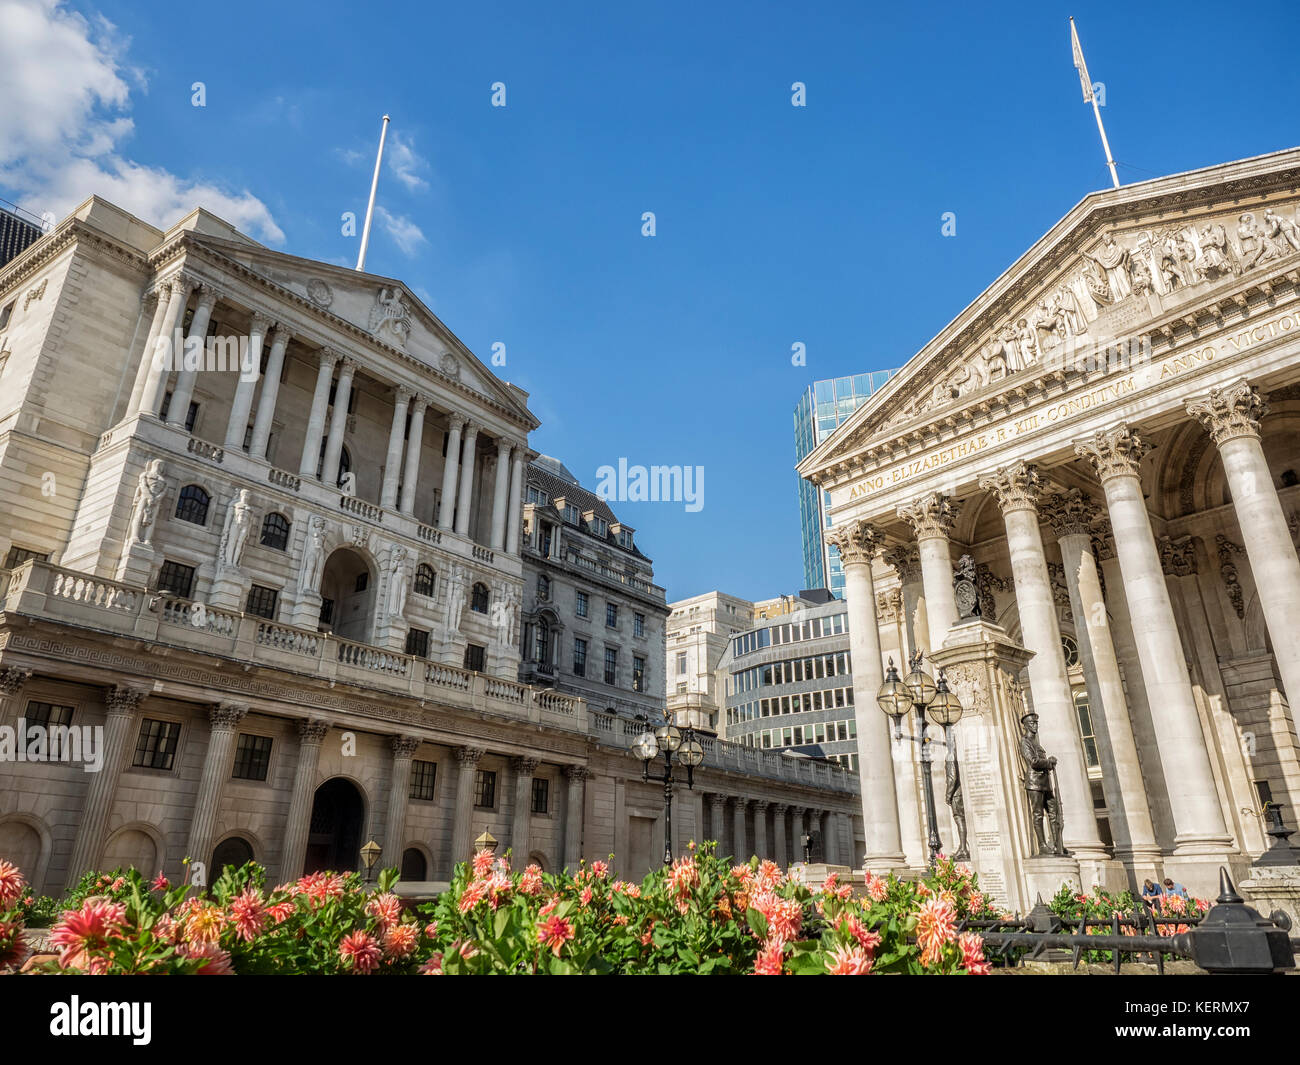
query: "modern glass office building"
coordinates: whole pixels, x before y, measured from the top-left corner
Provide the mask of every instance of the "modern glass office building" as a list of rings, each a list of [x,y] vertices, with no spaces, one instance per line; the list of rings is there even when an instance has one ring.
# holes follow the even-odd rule
[[[818,381],[803,393],[794,411],[796,462],[800,461],[822,442],[898,370],[888,370]],[[836,598],[843,599],[844,575],[837,550],[824,543],[824,531],[829,525],[829,494],[820,491],[808,481],[798,478],[798,490],[806,588],[828,588]]]
[[[43,235],[45,230],[41,220],[6,201],[0,201],[0,266],[8,263]]]

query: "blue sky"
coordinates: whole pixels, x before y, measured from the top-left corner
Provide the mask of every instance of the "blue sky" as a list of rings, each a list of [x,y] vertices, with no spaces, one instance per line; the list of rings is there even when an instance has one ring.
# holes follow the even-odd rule
[[[1125,183],[1289,147],[1295,143],[1297,9],[1293,3],[1256,3],[1247,24],[1213,3],[905,5],[731,3],[443,5],[75,3],[0,0],[0,99],[0,196],[60,215],[95,191],[163,224],[199,201],[266,243],[298,255],[353,264],[357,240],[340,235],[341,212],[363,212],[382,112],[393,117],[368,268],[406,281],[481,359],[506,344],[504,376],[528,390],[542,425],[531,444],[562,459],[590,488],[604,463],[704,466],[704,509],[691,514],[682,503],[617,503],[673,600],[715,588],[758,599],[802,587],[791,413],[801,391],[814,379],[900,366],[1086,193],[1109,185],[1095,125],[1072,66],[1067,17],[1075,15],[1093,80],[1106,83],[1106,128]],[[807,107],[791,107],[792,82],[807,84]],[[492,83],[505,82],[507,107],[491,107]],[[206,107],[190,106],[193,82],[206,83]],[[956,212],[957,236],[941,236],[941,215]],[[791,366],[793,343],[806,345],[807,367]],[[641,236],[644,211],[655,212],[657,235]]]

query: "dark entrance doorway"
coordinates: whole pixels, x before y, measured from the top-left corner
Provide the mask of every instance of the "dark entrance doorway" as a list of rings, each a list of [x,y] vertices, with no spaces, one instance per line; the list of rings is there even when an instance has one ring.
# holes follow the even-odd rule
[[[323,870],[338,871],[355,871],[359,864],[364,804],[358,789],[350,782],[341,778],[334,778],[321,785],[316,792],[311,815],[309,835],[303,871],[304,875]]]
[[[213,852],[210,879],[212,883],[229,867],[239,868],[254,859],[253,849],[246,839],[236,836],[231,836],[219,843]]]

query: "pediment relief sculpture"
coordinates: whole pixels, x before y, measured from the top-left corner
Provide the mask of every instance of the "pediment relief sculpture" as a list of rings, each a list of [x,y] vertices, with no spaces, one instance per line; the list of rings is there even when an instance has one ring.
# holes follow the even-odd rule
[[[376,338],[386,341],[399,350],[405,351],[411,333],[412,321],[411,311],[406,304],[401,290],[396,287],[380,287],[369,316],[369,330]]]

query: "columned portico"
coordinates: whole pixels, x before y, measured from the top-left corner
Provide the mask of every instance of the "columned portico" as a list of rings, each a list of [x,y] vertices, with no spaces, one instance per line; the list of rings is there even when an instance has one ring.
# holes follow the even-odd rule
[[[340,356],[330,348],[322,348],[319,353],[318,371],[299,468],[300,477],[314,477],[320,464],[320,452],[328,406],[329,393],[334,370]]]
[[[292,335],[287,327],[282,324],[275,326],[265,374],[262,379],[262,388],[257,407],[249,451],[253,457],[265,459],[275,414],[286,350]]]
[[[280,881],[296,880],[303,872],[310,826],[310,818],[317,781],[316,777],[322,743],[329,729],[326,722],[311,719],[299,721],[299,749],[283,842]]]
[[[246,704],[222,703],[209,710],[210,730],[186,853],[194,861],[204,863],[205,869],[211,858],[212,838],[224,782],[230,775],[233,748],[239,724],[249,709]],[[217,870],[209,869],[206,883],[210,884]]]
[[[225,447],[232,449],[243,449],[245,436],[249,429],[249,419],[255,392],[260,373],[262,348],[266,332],[272,323],[268,316],[255,311],[250,318],[249,331],[248,362],[246,367],[241,367],[225,436]]]
[[[911,528],[916,536],[924,590],[929,642],[931,650],[940,649],[948,632],[957,620],[958,614],[953,587],[953,573],[949,536],[959,512],[960,504],[949,497],[938,493],[930,493],[905,506],[899,507],[897,513]]]
[[[218,290],[206,283],[202,288],[183,348],[173,356],[178,369],[177,378],[167,416],[167,424],[182,427],[186,424],[190,403],[192,399],[198,371],[204,368],[207,331],[212,312],[219,298]],[[196,346],[198,350],[191,355],[187,350]],[[187,365],[192,361],[196,362],[194,366]]]
[[[321,477],[323,483],[331,487],[338,485],[340,474],[340,463],[346,428],[352,385],[357,366],[355,360],[344,356],[341,363],[331,414]]]

